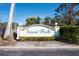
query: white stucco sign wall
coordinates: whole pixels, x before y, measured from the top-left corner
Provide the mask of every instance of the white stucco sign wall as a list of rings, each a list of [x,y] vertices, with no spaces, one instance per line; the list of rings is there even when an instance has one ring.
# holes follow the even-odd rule
[[[49,27],[51,26],[41,25],[30,25],[32,26],[24,27],[18,26],[17,31],[17,39],[19,39],[19,37],[46,37],[59,36],[59,26],[55,26],[54,28]]]

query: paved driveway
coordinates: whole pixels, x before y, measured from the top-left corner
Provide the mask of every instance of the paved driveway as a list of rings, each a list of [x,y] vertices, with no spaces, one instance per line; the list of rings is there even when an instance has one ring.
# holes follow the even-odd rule
[[[33,42],[29,41],[27,42],[16,42],[16,44],[12,46],[0,46],[0,55],[3,56],[79,56],[79,45],[69,44],[56,41],[51,42],[53,41],[48,41],[44,42],[46,41],[42,42],[38,42],[32,41]]]

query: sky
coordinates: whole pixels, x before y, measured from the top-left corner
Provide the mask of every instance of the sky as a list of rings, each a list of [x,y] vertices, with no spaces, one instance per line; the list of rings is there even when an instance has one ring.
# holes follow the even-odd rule
[[[14,22],[24,24],[26,23],[26,18],[28,17],[32,17],[30,16],[34,17],[32,16],[38,16],[44,19],[44,18],[48,16],[54,18],[55,16],[55,12],[56,14],[55,9],[61,4],[57,3],[16,3],[14,9],[13,23]],[[0,13],[1,17],[0,18],[1,20],[0,21],[5,22],[9,19],[8,18],[10,8],[10,4],[0,4]]]

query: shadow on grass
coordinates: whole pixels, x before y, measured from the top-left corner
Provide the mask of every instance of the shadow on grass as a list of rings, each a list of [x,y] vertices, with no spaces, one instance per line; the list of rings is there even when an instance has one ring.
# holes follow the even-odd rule
[[[55,40],[58,41],[63,42],[69,44],[75,44],[75,43],[66,39],[64,39],[60,37],[56,37]]]

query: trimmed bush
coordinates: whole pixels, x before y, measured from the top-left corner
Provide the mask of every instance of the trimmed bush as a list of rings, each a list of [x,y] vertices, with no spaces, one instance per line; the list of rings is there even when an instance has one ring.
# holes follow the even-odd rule
[[[71,42],[79,44],[79,27],[77,26],[73,26],[69,25],[71,26],[62,26],[60,29],[60,35],[62,39],[62,40],[67,41],[71,41]]]
[[[54,39],[54,37],[20,37],[20,41],[53,41]]]

